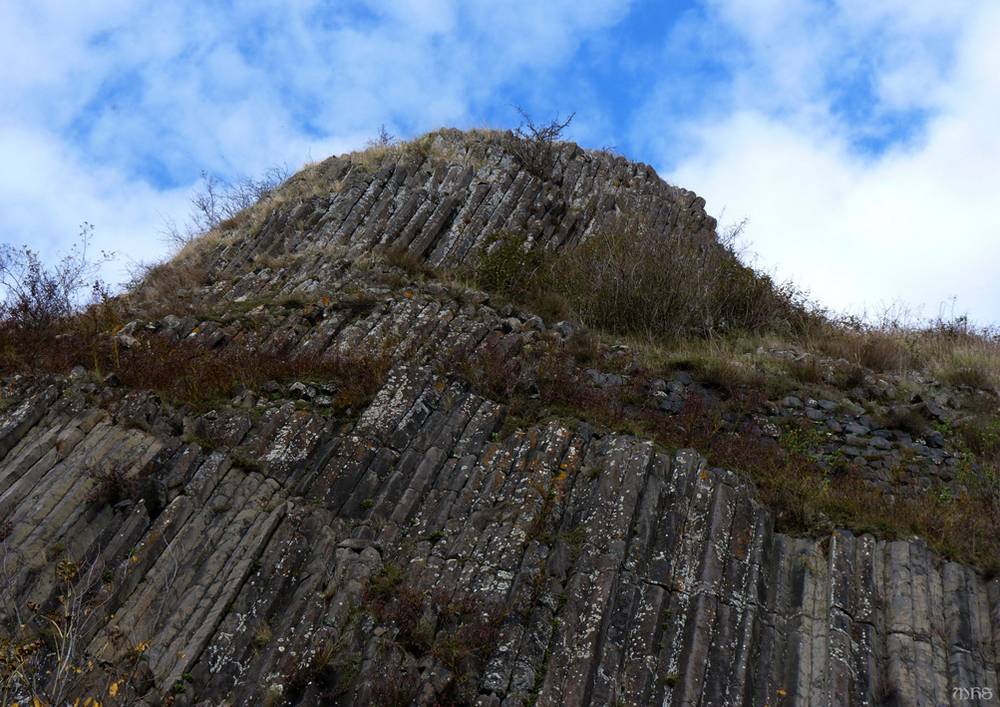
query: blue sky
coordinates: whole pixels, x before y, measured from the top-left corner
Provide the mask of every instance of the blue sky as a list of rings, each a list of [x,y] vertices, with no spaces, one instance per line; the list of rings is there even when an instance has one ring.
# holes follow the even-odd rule
[[[259,173],[276,164],[290,167],[362,146],[382,125],[406,138],[444,125],[509,127],[517,124],[516,103],[541,119],[576,111],[569,137],[588,147],[610,147],[655,167],[665,179],[700,192],[723,224],[748,219],[746,237],[760,265],[809,289],[827,306],[857,312],[899,302],[931,316],[953,298],[979,321],[1000,321],[1000,175],[1000,44],[1000,3],[990,0],[692,0],[682,2],[606,0],[385,0],[378,2],[97,0],[82,10],[60,0],[8,0],[0,6],[0,239],[54,253],[70,244],[83,220],[93,223],[99,246],[121,253],[115,276],[130,262],[165,258],[164,220],[183,220],[187,201],[202,169],[223,176]]]

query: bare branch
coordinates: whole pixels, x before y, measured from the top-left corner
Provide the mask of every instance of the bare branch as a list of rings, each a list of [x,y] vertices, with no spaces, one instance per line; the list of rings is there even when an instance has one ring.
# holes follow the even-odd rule
[[[514,106],[522,118],[521,124],[513,130],[513,138],[507,147],[525,169],[540,179],[546,179],[555,165],[557,154],[555,145],[575,117],[575,113],[571,113],[566,119],[562,120],[558,116],[545,123],[535,123],[528,113],[520,106]]]
[[[381,124],[376,138],[367,141],[366,146],[368,149],[375,148],[380,148],[391,147],[399,143],[398,139],[387,130],[385,124]]]
[[[241,176],[230,182],[202,170],[200,183],[189,201],[191,206],[187,221],[182,225],[171,219],[165,219],[161,233],[165,240],[176,247],[182,247],[199,236],[211,230],[268,197],[289,178],[290,172],[286,166],[268,168],[260,178]]]
[[[21,331],[49,331],[56,322],[79,310],[85,304],[83,295],[99,282],[98,274],[101,266],[114,258],[114,253],[102,252],[94,259],[89,254],[94,228],[92,224],[85,222],[81,224],[78,240],[67,254],[50,267],[43,263],[38,252],[27,246],[0,245],[0,324]]]

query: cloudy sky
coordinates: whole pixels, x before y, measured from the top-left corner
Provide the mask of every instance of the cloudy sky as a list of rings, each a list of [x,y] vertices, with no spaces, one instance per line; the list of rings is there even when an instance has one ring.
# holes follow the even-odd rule
[[[0,241],[29,244],[51,256],[72,242],[82,221],[93,222],[98,245],[122,253],[121,263],[165,257],[164,220],[184,220],[187,200],[203,169],[224,177],[259,174],[274,164],[290,167],[361,146],[384,124],[394,134],[409,138],[444,125],[509,127],[517,124],[516,103],[540,119],[576,111],[569,137],[588,147],[610,147],[655,167],[665,179],[700,192],[723,224],[749,219],[745,233],[760,265],[800,284],[831,308],[856,311],[902,302],[931,316],[953,298],[979,322],[1000,322],[1000,12],[997,0],[524,0],[216,1],[6,0],[0,4]]]

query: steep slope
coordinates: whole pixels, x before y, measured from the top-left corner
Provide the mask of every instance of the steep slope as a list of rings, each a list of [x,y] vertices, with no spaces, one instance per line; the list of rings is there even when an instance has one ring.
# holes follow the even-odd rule
[[[434,265],[472,264],[496,233],[514,232],[553,248],[581,241],[622,211],[643,212],[666,237],[711,240],[716,226],[694,194],[665,184],[647,167],[568,145],[557,145],[538,175],[511,152],[505,137],[444,131],[410,146],[325,161],[297,176],[274,197],[181,254],[174,264],[153,273],[135,296],[138,315],[117,337],[126,353],[153,342],[167,351],[238,349],[296,364],[301,380],[272,380],[201,408],[156,394],[156,370],[138,383],[79,370],[66,377],[17,376],[4,381],[0,425],[1,611],[7,702],[44,694],[53,702],[95,696],[105,704],[854,704],[948,704],[954,688],[996,688],[1000,656],[1000,581],[934,554],[921,539],[886,541],[840,529],[816,538],[781,533],[745,478],[708,465],[696,450],[668,450],[640,437],[564,417],[521,422],[469,378],[470,362],[529,359],[531,351],[565,342],[572,329],[446,281],[424,277],[371,256],[379,246]],[[308,375],[322,361],[348,361],[326,376]]]

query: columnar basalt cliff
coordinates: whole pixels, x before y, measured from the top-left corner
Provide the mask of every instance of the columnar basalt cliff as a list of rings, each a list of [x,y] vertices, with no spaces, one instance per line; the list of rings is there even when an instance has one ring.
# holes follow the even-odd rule
[[[554,251],[582,241],[622,212],[642,213],[663,237],[714,241],[715,224],[696,195],[664,183],[649,167],[567,144],[553,144],[545,172],[530,169],[510,149],[508,136],[440,131],[409,145],[327,160],[296,175],[268,200],[189,247],[131,294],[134,318],[114,335],[124,357],[145,346],[218,352],[251,348],[265,360],[338,364],[331,376],[268,380],[210,405],[190,406],[156,393],[155,383],[77,369],[67,376],[15,375],[4,380],[0,408],[0,618],[9,703],[27,703],[36,692],[70,704],[92,697],[104,704],[853,705],[951,704],[954,688],[1000,688],[1000,581],[935,553],[919,538],[891,540],[835,527],[808,536],[785,533],[744,476],[708,465],[697,449],[667,449],[646,438],[564,415],[522,421],[465,375],[470,363],[497,357],[514,360],[572,335],[572,328],[445,280],[417,275],[414,267],[468,267],[499,234],[514,233]],[[885,433],[861,410],[786,397],[767,409],[772,418],[798,416],[830,430],[826,443],[864,461],[865,483],[922,488],[922,459],[935,483],[954,482],[947,443]],[[700,382],[683,373],[646,391],[649,405],[667,414]],[[939,389],[924,402],[942,419],[953,413],[947,390]],[[893,454],[904,456],[912,471],[899,478],[885,473]],[[19,635],[38,616],[48,617],[48,635]],[[589,370],[594,388],[613,384],[620,374]]]

